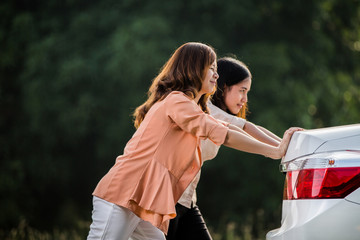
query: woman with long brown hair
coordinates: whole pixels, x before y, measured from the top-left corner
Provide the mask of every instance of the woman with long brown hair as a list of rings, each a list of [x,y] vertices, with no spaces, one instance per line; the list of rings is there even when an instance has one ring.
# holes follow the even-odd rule
[[[246,120],[248,95],[251,88],[252,78],[252,74],[246,65],[238,59],[231,57],[225,57],[217,60],[217,69],[219,76],[217,80],[217,89],[211,98],[207,103],[211,115],[215,118],[229,123],[238,127],[243,130],[251,136],[261,142],[277,147],[280,143],[281,139],[273,133],[265,128],[254,124]],[[167,236],[167,240],[178,240],[182,239],[193,240],[210,240],[212,239],[204,219],[197,204],[196,188],[200,178],[200,170],[195,178],[187,188],[176,205],[177,216],[173,219],[171,219]],[[201,140],[202,159],[203,163],[216,157],[220,146],[215,144],[209,139]]]
[[[202,166],[200,145],[200,139],[208,138],[217,145],[223,144],[236,149],[264,155],[276,159],[281,158],[285,153],[292,134],[298,128],[291,128],[285,132],[284,138],[278,148],[262,143],[240,131],[236,127],[215,119],[207,114],[208,110],[206,104],[207,98],[214,91],[218,75],[216,71],[216,54],[210,46],[200,43],[186,43],[179,47],[163,67],[149,89],[148,100],[136,109],[134,114],[136,131],[125,147],[123,154],[117,157],[114,165],[98,184],[93,193],[93,206],[92,221],[88,239],[111,239],[126,240],[131,237],[135,239],[164,239],[168,229],[169,220],[176,216],[175,204]]]

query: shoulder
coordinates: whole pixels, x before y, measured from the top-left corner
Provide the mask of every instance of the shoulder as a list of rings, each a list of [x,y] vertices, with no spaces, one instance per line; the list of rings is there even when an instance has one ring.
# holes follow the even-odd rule
[[[179,108],[187,107],[191,106],[191,108],[197,108],[198,106],[192,98],[188,96],[184,93],[180,91],[171,91],[173,92],[169,93],[167,97],[163,100],[165,105],[169,107],[181,107]]]
[[[211,101],[208,101],[207,104],[210,111],[210,115],[220,117],[229,115],[227,113],[218,107],[214,105]]]
[[[168,94],[168,95],[165,99],[169,101],[177,101],[175,100],[180,101],[178,100],[187,101],[191,101],[192,99],[184,93],[180,91],[172,91],[172,92]]]
[[[210,110],[210,113],[214,118],[222,120],[235,125],[239,127],[243,128],[246,122],[246,120],[240,117],[235,116],[228,113],[211,103],[209,103],[208,106]]]

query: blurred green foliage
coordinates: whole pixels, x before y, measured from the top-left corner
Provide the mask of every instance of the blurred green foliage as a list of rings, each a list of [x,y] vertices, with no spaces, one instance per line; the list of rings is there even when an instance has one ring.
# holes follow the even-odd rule
[[[220,58],[231,54],[248,64],[253,75],[253,83],[249,98],[250,113],[249,120],[263,126],[280,135],[290,126],[313,128],[358,123],[360,115],[360,0],[301,0],[241,0],[218,1],[210,0],[188,1],[88,0],[45,1],[5,0],[0,4],[0,229],[6,230],[18,226],[21,219],[26,219],[28,224],[38,229],[71,228],[79,221],[89,221],[91,213],[91,193],[98,181],[112,165],[134,131],[131,115],[134,109],[146,99],[146,91],[161,67],[177,47],[188,41],[200,41],[214,46]],[[199,204],[210,227],[220,234],[227,234],[229,223],[235,222],[240,231],[253,222],[252,235],[262,237],[264,232],[280,225],[281,203],[283,176],[278,170],[278,162],[222,147],[218,156],[204,166],[198,192]]]

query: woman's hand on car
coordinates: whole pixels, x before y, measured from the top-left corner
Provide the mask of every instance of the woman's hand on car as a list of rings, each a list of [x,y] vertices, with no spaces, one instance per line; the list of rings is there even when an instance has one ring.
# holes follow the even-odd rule
[[[278,158],[281,158],[285,155],[289,144],[292,136],[296,131],[302,131],[305,129],[298,127],[292,127],[287,130],[286,130],[278,148],[280,157]]]

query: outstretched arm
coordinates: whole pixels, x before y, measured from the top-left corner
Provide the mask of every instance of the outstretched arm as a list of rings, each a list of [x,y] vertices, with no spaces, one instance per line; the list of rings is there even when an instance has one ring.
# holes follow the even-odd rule
[[[284,133],[284,137],[280,143],[277,147],[264,143],[256,139],[248,134],[242,130],[232,125],[229,125],[229,129],[225,140],[224,145],[235,149],[251,153],[259,154],[274,159],[278,159],[282,158],[285,154],[292,135],[296,131],[304,130],[301,128],[296,127],[290,128]]]
[[[281,140],[281,138],[280,138],[265,128],[260,126],[258,126],[250,122],[246,122],[244,126],[243,130],[261,142],[269,144],[273,146],[277,146],[280,144]]]

